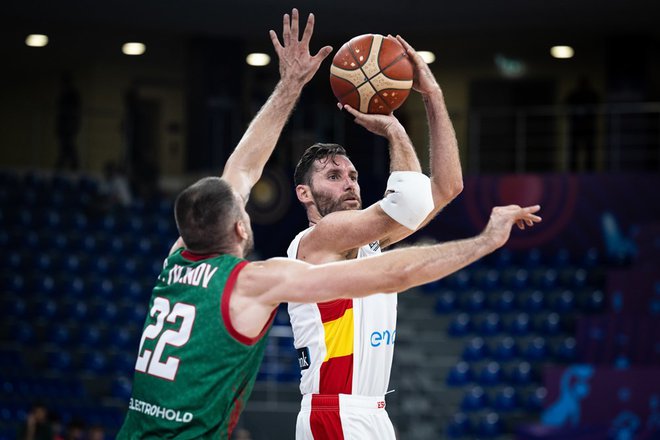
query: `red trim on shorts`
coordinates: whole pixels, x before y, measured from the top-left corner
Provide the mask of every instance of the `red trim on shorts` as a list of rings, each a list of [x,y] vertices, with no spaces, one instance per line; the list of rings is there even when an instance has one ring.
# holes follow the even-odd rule
[[[314,440],[343,440],[344,438],[339,409],[339,395],[324,395],[312,394],[310,421],[310,426]]]
[[[346,310],[353,308],[353,299],[339,299],[335,300],[321,303],[316,303],[319,310],[322,323],[332,321],[339,318],[343,316]]]
[[[274,309],[268,321],[257,336],[253,338],[248,337],[240,333],[234,328],[230,318],[229,308],[230,298],[239,273],[249,262],[247,261],[241,261],[233,268],[228,278],[223,291],[221,301],[221,314],[227,330],[230,335],[239,342],[246,345],[253,345],[261,339],[272,323],[278,308]]]

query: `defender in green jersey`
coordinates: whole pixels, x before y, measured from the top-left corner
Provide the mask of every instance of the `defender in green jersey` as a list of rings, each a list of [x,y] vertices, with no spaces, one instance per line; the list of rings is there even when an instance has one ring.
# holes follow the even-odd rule
[[[238,273],[247,262],[232,255],[199,256],[181,248],[169,257],[154,289],[149,308],[149,315],[140,344],[139,356],[136,363],[136,376],[129,406],[129,415],[121,433],[147,433],[159,438],[204,438],[208,436],[227,438],[234,426],[251,390],[260,365],[266,340],[263,336],[270,326],[270,320],[256,338],[244,337],[233,328],[229,316],[229,299]],[[218,368],[223,365],[241,366],[239,368]]]
[[[236,149],[228,160],[222,177],[208,180],[190,188],[178,198],[176,206],[177,224],[181,237],[175,244],[153,291],[136,361],[134,382],[126,419],[118,435],[119,439],[158,438],[228,438],[252,389],[262,359],[265,342],[264,336],[271,324],[276,308],[269,308],[269,319],[261,324],[255,333],[248,328],[235,329],[230,318],[230,297],[237,275],[247,262],[242,259],[252,247],[252,234],[244,205],[252,187],[257,181],[304,86],[314,75],[332,48],[326,45],[314,56],[310,55],[309,45],[314,25],[314,16],[310,13],[303,35],[299,38],[298,10],[293,9],[292,14],[284,14],[282,44],[272,29],[270,36],[279,58],[281,78],[271,96],[251,123]],[[236,219],[241,219],[240,237],[232,236]]]

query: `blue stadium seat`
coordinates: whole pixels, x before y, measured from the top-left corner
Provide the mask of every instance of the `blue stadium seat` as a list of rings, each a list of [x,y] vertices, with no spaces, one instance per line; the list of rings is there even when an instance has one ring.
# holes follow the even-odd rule
[[[586,310],[592,312],[602,311],[605,306],[605,295],[600,289],[588,290],[585,306]]]
[[[543,407],[545,400],[547,396],[547,392],[546,388],[542,387],[538,387],[530,392],[525,402],[525,406],[527,410],[537,412],[535,411],[540,411]]]
[[[595,248],[591,248],[583,255],[581,263],[586,267],[590,268],[597,267],[600,263],[600,256],[598,250]]]
[[[500,332],[502,327],[500,317],[497,313],[488,313],[485,317],[484,316],[478,325],[478,332],[483,336],[491,336],[496,334]]]
[[[447,425],[446,432],[448,438],[452,439],[456,439],[463,438],[468,435],[472,434],[472,426],[471,422],[469,418],[466,413],[461,412],[453,414]]]
[[[449,373],[447,377],[447,384],[451,386],[463,386],[471,382],[473,379],[472,371],[470,365],[466,362],[460,361],[450,369]]]
[[[567,337],[560,342],[556,352],[556,356],[561,360],[565,362],[574,362],[577,358],[577,344],[575,338],[571,337]]]
[[[468,341],[464,349],[463,354],[463,359],[467,361],[478,361],[484,359],[488,356],[488,348],[483,338],[479,337],[474,337]]]
[[[481,437],[486,438],[491,438],[499,436],[502,432],[502,425],[498,413],[491,412],[481,416],[479,422],[477,430],[477,434]]]
[[[492,304],[491,308],[499,312],[508,312],[514,310],[516,307],[516,301],[515,294],[510,290],[497,291],[493,296]]]
[[[559,278],[561,286],[568,288],[579,288],[583,287],[587,284],[588,278],[588,272],[583,268],[579,268],[572,266],[560,270],[559,274]]]
[[[127,376],[119,376],[113,380],[111,389],[112,396],[117,398],[123,401],[128,401],[131,395],[132,387],[132,383],[131,379]]]
[[[495,348],[493,352],[493,357],[498,360],[503,361],[507,361],[512,359],[517,356],[518,351],[517,346],[515,341],[512,337],[506,336],[498,341]]]
[[[46,340],[51,343],[55,344],[59,347],[68,347],[73,337],[71,329],[67,326],[62,325],[58,325],[53,328],[49,329],[46,333]]]
[[[559,334],[562,330],[562,323],[559,313],[552,312],[544,317],[541,321],[540,328],[541,332],[545,335],[551,336]]]
[[[105,334],[103,330],[98,326],[93,325],[85,326],[85,330],[81,332],[80,337],[80,341],[81,346],[88,348],[92,348],[99,347],[105,338]]]
[[[517,409],[519,404],[517,394],[514,388],[509,386],[507,386],[497,391],[494,403],[494,407],[497,411],[501,412],[505,412],[512,411]]]
[[[19,297],[14,297],[14,298],[6,302],[5,306],[6,308],[6,313],[10,316],[18,318],[23,318],[27,316],[30,312],[27,301]]]
[[[498,385],[504,380],[502,369],[498,362],[491,361],[484,366],[479,373],[478,379],[478,383],[483,386],[493,386]]]
[[[531,383],[535,380],[534,373],[531,366],[528,362],[524,361],[514,366],[511,370],[509,375],[511,380],[514,384],[521,385],[527,385]]]
[[[551,262],[550,262],[554,267],[559,268],[568,267],[571,263],[571,258],[570,251],[566,248],[559,248],[552,257]]]
[[[529,313],[533,313],[538,312],[544,309],[545,305],[545,297],[543,292],[539,290],[533,290],[527,294],[524,298],[522,308]]]
[[[459,313],[452,319],[449,325],[448,330],[449,335],[457,337],[462,336],[469,334],[472,330],[472,324],[471,319],[469,314],[463,313]]]
[[[496,268],[501,269],[505,268],[510,267],[513,262],[514,258],[513,253],[509,249],[503,248],[496,252],[486,257],[485,259],[493,264]]]
[[[490,290],[497,288],[499,286],[500,278],[500,274],[499,270],[482,268],[483,269],[477,269],[474,274],[474,284],[481,289]]]
[[[521,336],[529,334],[533,330],[533,326],[530,317],[527,313],[520,313],[515,315],[511,321],[509,326],[509,330],[513,335],[517,335]]]
[[[475,411],[479,411],[485,408],[489,405],[489,401],[488,396],[485,392],[482,387],[478,386],[474,386],[467,390],[464,395],[461,404],[461,409],[470,412]]]
[[[556,269],[552,268],[538,268],[533,270],[531,279],[532,283],[536,288],[540,288],[545,289],[552,288],[556,286],[558,279],[558,273]]]
[[[532,361],[541,361],[547,358],[550,354],[550,350],[548,345],[545,339],[541,337],[535,337],[530,340],[524,350],[523,354],[526,359]]]
[[[531,248],[524,257],[523,261],[523,265],[528,268],[535,268],[539,266],[542,262],[543,258],[540,250],[536,248]]]
[[[473,290],[466,294],[463,299],[465,302],[463,308],[471,312],[476,312],[484,310],[486,306],[486,297],[483,291],[479,290]]]
[[[471,281],[471,272],[467,269],[463,269],[455,273],[446,277],[448,285],[455,289],[459,290],[463,290],[467,289],[470,285]]]
[[[123,326],[119,328],[114,328],[108,331],[107,340],[110,347],[119,350],[127,350],[131,351],[137,350],[140,340],[140,336],[136,330]]]
[[[435,309],[436,313],[441,314],[445,314],[454,311],[456,307],[456,295],[453,291],[444,289],[440,292],[436,301],[435,305]]]
[[[23,295],[26,291],[26,281],[24,276],[13,272],[7,275],[3,282],[3,289],[8,293],[12,293],[18,295]]]
[[[65,351],[58,350],[49,352],[47,356],[48,362],[48,367],[55,371],[61,372],[62,371],[68,371],[72,364],[72,358],[70,354]]]
[[[83,371],[93,374],[102,374],[108,371],[108,363],[106,355],[102,352],[98,351],[90,351],[83,355],[81,367]]]
[[[575,304],[575,296],[572,290],[562,290],[559,294],[555,295],[552,305],[553,310],[557,312],[562,313],[573,311]]]

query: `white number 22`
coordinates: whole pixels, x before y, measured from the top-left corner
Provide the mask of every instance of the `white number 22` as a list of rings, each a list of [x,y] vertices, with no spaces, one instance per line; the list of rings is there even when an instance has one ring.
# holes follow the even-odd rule
[[[169,355],[164,363],[160,361],[166,345],[181,347],[187,343],[191,333],[196,311],[194,306],[183,303],[176,303],[172,309],[169,300],[162,297],[156,297],[149,315],[156,318],[156,323],[149,325],[144,329],[140,343],[139,354],[135,368],[138,371],[169,380],[174,380],[179,366],[180,359]],[[167,330],[163,332],[164,321],[174,324],[179,317],[183,318],[179,330]],[[146,339],[159,339],[153,352],[145,349],[143,354],[142,350]]]

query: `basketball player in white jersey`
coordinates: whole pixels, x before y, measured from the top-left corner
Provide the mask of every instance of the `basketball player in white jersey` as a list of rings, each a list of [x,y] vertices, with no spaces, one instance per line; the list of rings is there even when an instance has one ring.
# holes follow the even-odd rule
[[[423,174],[412,144],[403,127],[393,115],[364,115],[345,105],[358,123],[373,133],[388,138],[391,176],[388,181],[386,196],[379,202],[362,210],[357,172],[341,146],[334,144],[315,144],[304,153],[297,166],[294,177],[298,199],[305,207],[310,226],[295,237],[287,251],[288,257],[316,264],[367,257],[379,254],[381,249],[400,241],[427,223],[462,190],[462,175],[455,133],[447,112],[442,91],[429,68],[413,48],[399,36],[414,66],[414,89],[421,94],[426,108],[430,134],[430,179]],[[318,304],[289,303],[288,307],[301,369],[302,406],[297,421],[296,440],[326,439],[395,440],[394,429],[385,410],[384,396],[388,390],[396,331],[397,295],[378,294],[370,297],[337,300]]]

